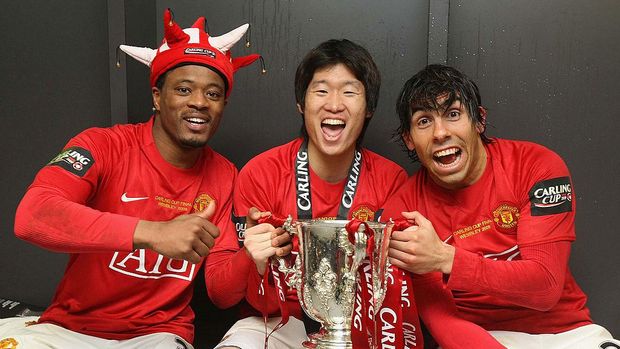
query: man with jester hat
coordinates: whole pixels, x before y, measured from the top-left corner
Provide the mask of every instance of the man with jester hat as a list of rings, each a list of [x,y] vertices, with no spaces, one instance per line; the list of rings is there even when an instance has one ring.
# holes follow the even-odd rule
[[[146,123],[87,129],[71,139],[57,156],[41,169],[23,197],[16,212],[15,233],[20,238],[49,250],[70,254],[69,263],[51,304],[39,318],[12,318],[0,320],[0,347],[9,346],[31,348],[192,348],[194,314],[189,305],[194,288],[193,281],[203,265],[208,292],[216,306],[227,307],[236,304],[245,296],[247,285],[261,280],[246,278],[254,264],[247,260],[244,251],[230,257],[237,244],[231,219],[233,181],[237,175],[236,166],[206,145],[217,129],[233,85],[233,75],[236,70],[255,61],[260,56],[232,57],[230,50],[248,28],[247,24],[219,37],[212,37],[204,31],[204,18],[199,18],[192,27],[183,30],[174,22],[170,9],[164,12],[165,39],[158,49],[121,46],[122,50],[150,67],[150,79],[155,115]]]

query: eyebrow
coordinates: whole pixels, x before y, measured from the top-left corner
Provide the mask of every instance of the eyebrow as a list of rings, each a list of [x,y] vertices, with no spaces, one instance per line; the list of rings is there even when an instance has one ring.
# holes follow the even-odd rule
[[[358,87],[360,87],[364,85],[358,80],[347,80],[341,85],[346,86],[352,85]],[[321,84],[328,84],[328,81],[324,79],[323,80],[319,80],[311,82],[309,86],[313,86]]]
[[[224,90],[224,86],[223,85],[218,83],[219,82],[212,82],[207,84],[207,88],[214,87],[220,88],[220,89]],[[189,79],[186,78],[176,82],[177,84],[184,83],[195,84],[196,82],[195,80]]]
[[[435,103],[431,103],[427,100],[421,101],[419,100],[411,104],[411,115],[419,111],[423,111],[444,110],[441,112],[445,112],[453,108],[451,107],[458,102],[460,103],[459,110],[463,106],[463,102],[460,97],[457,96],[448,106],[446,103],[440,104]]]

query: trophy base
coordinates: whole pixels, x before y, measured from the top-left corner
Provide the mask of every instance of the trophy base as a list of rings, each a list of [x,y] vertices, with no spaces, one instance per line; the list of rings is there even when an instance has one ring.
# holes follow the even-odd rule
[[[308,336],[309,340],[303,342],[302,345],[304,348],[313,349],[352,349],[352,343],[348,337],[342,338],[335,338],[328,333],[322,328],[319,332],[309,334]]]

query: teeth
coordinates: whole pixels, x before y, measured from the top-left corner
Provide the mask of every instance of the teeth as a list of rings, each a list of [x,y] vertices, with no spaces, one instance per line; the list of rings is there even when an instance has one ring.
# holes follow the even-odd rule
[[[189,118],[186,120],[192,123],[196,123],[201,124],[206,122],[205,120],[198,118]]]
[[[433,155],[436,157],[441,157],[455,154],[459,150],[456,148],[450,148],[438,152]]]
[[[322,123],[324,124],[336,126],[341,125],[345,125],[345,122],[341,120],[335,119],[324,119]]]

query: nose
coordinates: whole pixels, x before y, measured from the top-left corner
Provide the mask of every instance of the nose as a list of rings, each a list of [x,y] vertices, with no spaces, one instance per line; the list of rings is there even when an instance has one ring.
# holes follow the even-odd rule
[[[342,111],[344,109],[344,105],[341,98],[342,98],[339,94],[335,93],[330,93],[328,97],[325,102],[325,109],[329,111],[334,113]]]
[[[188,106],[199,110],[207,107],[209,102],[207,97],[202,93],[198,91],[197,91],[193,93],[192,92],[191,97],[188,101]]]
[[[441,142],[442,142],[450,136],[450,131],[446,128],[446,124],[442,118],[437,118],[434,120],[433,131],[433,136],[436,141]]]

